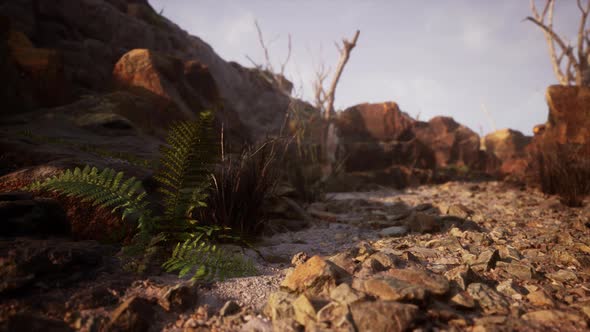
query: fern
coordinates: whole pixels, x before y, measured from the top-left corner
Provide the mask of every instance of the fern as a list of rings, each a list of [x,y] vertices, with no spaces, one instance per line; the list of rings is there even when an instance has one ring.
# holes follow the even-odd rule
[[[204,112],[198,120],[181,122],[173,125],[167,138],[167,145],[161,148],[162,156],[160,162],[161,167],[154,178],[159,184],[159,192],[163,195],[164,211],[164,219],[171,223],[177,222],[181,225],[169,225],[181,228],[187,226],[186,222],[191,220],[191,213],[197,207],[203,206],[206,195],[205,191],[210,185],[209,177],[211,166],[214,162],[217,154],[211,141],[212,135],[211,129],[213,117],[210,112]]]
[[[52,177],[42,182],[35,182],[28,187],[29,190],[45,190],[64,193],[69,197],[74,197],[79,198],[84,202],[90,202],[95,206],[100,206],[104,208],[111,208],[112,213],[122,210],[122,219],[124,220],[130,216],[135,216],[141,229],[147,231],[151,226],[151,212],[148,208],[148,202],[145,200],[146,194],[142,186],[141,182],[134,177],[131,177],[123,181],[124,174],[109,168],[100,171],[95,167],[86,166],[82,169],[77,167],[73,170],[67,170],[63,173]]]
[[[163,196],[163,211],[161,216],[154,216],[148,208],[146,193],[139,180],[134,177],[125,179],[124,174],[108,168],[100,171],[95,167],[76,168],[29,186],[28,190],[49,190],[79,198],[94,205],[112,209],[112,213],[121,211],[123,221],[131,216],[137,217],[139,230],[134,239],[133,244],[125,248],[127,253],[144,254],[138,265],[144,268],[155,249],[170,240],[179,240],[170,259],[162,266],[169,272],[178,270],[181,277],[193,271],[192,279],[202,279],[223,278],[255,273],[252,264],[217,247],[214,243],[221,239],[240,240],[227,234],[228,229],[217,226],[199,226],[197,220],[192,219],[192,213],[195,208],[204,206],[210,184],[210,169],[217,155],[212,140],[212,114],[206,111],[195,121],[178,122],[170,129],[166,146],[162,147],[161,166],[155,177],[159,185],[159,191]]]
[[[183,277],[192,272],[192,280],[199,279],[209,280],[214,279],[224,279],[230,277],[234,277],[254,274],[256,272],[251,262],[245,260],[238,256],[229,253],[204,239],[204,233],[201,233],[196,236],[182,243],[178,243],[172,254],[171,258],[163,265],[167,272],[175,271],[179,271],[179,277]]]

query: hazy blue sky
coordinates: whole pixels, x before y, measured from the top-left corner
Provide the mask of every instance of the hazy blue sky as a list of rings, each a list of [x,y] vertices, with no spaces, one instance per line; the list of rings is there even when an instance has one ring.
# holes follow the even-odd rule
[[[360,38],[338,86],[335,105],[339,109],[365,102],[397,101],[403,111],[426,120],[436,115],[449,115],[478,132],[491,132],[494,121],[497,129],[509,127],[531,134],[534,125],[545,121],[548,112],[543,93],[546,87],[557,82],[552,71],[545,42],[541,31],[531,23],[522,21],[530,12],[528,0],[373,0],[149,0],[154,8],[189,32],[210,44],[221,57],[250,66],[246,54],[262,64],[264,57],[258,42],[254,19],[259,21],[276,67],[286,54],[288,33],[292,35],[293,50],[287,73],[305,99],[311,100],[311,84],[315,67],[322,60],[334,69],[339,56],[333,42],[352,37],[356,28],[361,30]],[[574,0],[562,0],[557,3],[554,27],[574,41],[579,17]],[[481,110],[484,103],[493,121]]]

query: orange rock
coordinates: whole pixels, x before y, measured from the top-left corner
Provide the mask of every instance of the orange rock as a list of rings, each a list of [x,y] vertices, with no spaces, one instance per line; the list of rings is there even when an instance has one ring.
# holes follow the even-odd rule
[[[150,97],[155,100],[158,109],[172,118],[183,119],[193,118],[199,111],[211,107],[220,100],[216,85],[206,66],[201,65],[196,61],[190,61],[186,63],[177,58],[165,55],[146,49],[135,49],[124,55],[116,64],[113,71],[113,77],[117,86],[121,88],[142,96]]]
[[[341,136],[348,137],[354,137],[359,141],[363,140],[374,141],[387,141],[399,139],[402,134],[413,125],[416,121],[406,114],[401,111],[396,102],[386,102],[373,104],[365,103],[348,108],[339,114],[336,123]]]
[[[67,99],[67,89],[63,66],[62,57],[59,51],[50,49],[36,48],[23,32],[11,30],[8,33],[6,43],[11,58],[20,73],[21,77],[25,82],[24,85],[28,91],[30,90],[35,103],[40,106],[48,107],[61,105],[65,103]]]
[[[484,139],[486,151],[493,154],[502,161],[515,158],[523,157],[525,153],[524,150],[527,145],[531,142],[531,137],[523,135],[521,132],[510,129],[502,129],[486,135]]]
[[[191,113],[188,107],[181,98],[168,78],[173,76],[181,72],[182,63],[177,59],[160,55],[152,51],[145,49],[135,49],[124,55],[116,64],[113,71],[113,77],[116,83],[122,88],[126,88],[134,92],[138,92],[145,91],[162,98],[162,103],[169,104],[175,104],[179,110],[187,115]],[[163,107],[169,106],[167,105],[160,105]]]
[[[545,127],[545,136],[561,144],[571,143],[580,144],[590,144],[590,87],[567,86],[553,85],[548,88],[546,92],[546,97],[549,108],[549,114],[548,121]]]
[[[470,129],[458,123],[452,117],[437,116],[427,122],[419,122],[413,132],[419,140],[434,151],[436,160],[437,167],[445,167],[451,165],[466,166],[475,168],[481,163],[482,159],[480,152],[480,139],[478,135]]]
[[[281,283],[281,287],[285,288],[292,292],[306,294],[310,296],[329,296],[331,290],[337,286],[343,277],[347,277],[347,273],[332,262],[325,260],[319,256],[314,256],[294,269]]]
[[[532,137],[523,135],[521,132],[510,129],[502,129],[486,135],[482,142],[485,146],[486,152],[496,157],[502,163],[499,169],[500,174],[509,176],[511,178],[523,178],[528,165],[527,156],[527,150],[532,141]],[[535,134],[540,131],[540,128]]]

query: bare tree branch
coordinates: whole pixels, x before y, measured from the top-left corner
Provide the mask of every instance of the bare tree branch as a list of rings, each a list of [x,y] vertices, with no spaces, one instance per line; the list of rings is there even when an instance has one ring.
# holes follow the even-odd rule
[[[561,65],[561,63],[563,59],[563,57],[567,54],[562,50],[561,54],[558,56],[556,60],[558,65]]]
[[[586,73],[590,68],[589,50],[590,40],[590,31],[585,29],[590,9],[590,0],[587,0],[586,7],[581,3],[585,0],[575,0],[581,14],[577,37],[576,52],[567,39],[558,35],[553,28],[553,20],[555,0],[546,0],[542,11],[540,14],[535,4],[535,0],[530,0],[530,5],[533,16],[526,17],[526,20],[530,21],[542,29],[549,48],[549,52],[554,72],[561,85],[568,85],[574,83],[577,85],[586,85],[590,84],[585,77],[590,77],[590,73]],[[561,65],[564,57],[568,59],[563,71]],[[557,55],[555,44],[557,44],[561,50],[561,54]]]
[[[589,0],[588,6],[585,10],[583,6],[582,7],[582,3],[581,0],[577,0],[577,5],[580,11],[584,14],[588,14],[588,7],[590,7],[590,2]]]
[[[327,93],[324,87],[324,82],[327,78],[330,72],[325,66],[323,62],[318,66],[315,72],[314,93],[316,107],[323,113],[323,126],[320,139],[321,145],[321,154],[322,174],[324,179],[333,172],[336,151],[334,147],[335,131],[334,124],[330,121],[334,109],[335,91],[345,66],[349,60],[351,51],[356,45],[360,32],[358,29],[351,41],[344,39],[341,46],[335,42],[336,47],[339,51],[340,57],[338,65]]]
[[[330,70],[328,67],[327,70],[323,61],[317,68],[315,72],[315,79],[313,83],[314,99],[316,107],[322,111],[325,109],[326,94],[324,88],[324,82],[327,78],[329,76]]]
[[[582,5],[581,0],[577,0],[577,5],[582,14],[578,31],[578,36],[577,47],[579,64],[578,68],[579,72],[576,82],[577,85],[582,85],[585,73],[588,68],[588,62],[586,58],[586,53],[584,47],[585,40],[584,37],[585,31],[585,27],[590,7],[590,0],[589,0],[585,9]]]
[[[555,40],[561,48],[564,54],[567,54],[568,47],[552,29],[554,8],[555,3],[554,0],[547,0],[542,13],[540,16],[535,6],[535,0],[531,0],[530,2],[534,17],[527,17],[526,19],[534,23],[543,29],[545,39],[548,45],[551,60],[554,72],[561,85],[568,85],[567,75],[562,72],[559,61],[557,59],[554,41]],[[545,25],[545,20],[546,16],[548,20],[547,25]],[[553,37],[557,37],[558,41]]]
[[[350,53],[356,45],[360,32],[360,30],[357,30],[351,42],[345,39],[343,41],[343,48],[341,54],[340,60],[338,65],[332,82],[328,91],[327,98],[327,103],[326,107],[324,111],[324,119],[329,120],[334,110],[335,91],[343,70],[350,57]]]
[[[283,77],[284,76],[285,70],[288,63],[290,59],[292,50],[292,37],[290,33],[288,36],[288,50],[286,58],[282,64],[281,65],[281,69],[280,73]]]
[[[246,56],[244,56],[248,59],[246,60],[249,60],[256,69],[262,69],[262,65],[259,64],[255,62],[252,58],[247,55]]]
[[[292,86],[288,86],[287,80],[285,76],[285,71],[291,57],[292,49],[292,38],[290,33],[288,36],[288,48],[285,60],[280,65],[280,72],[276,73],[272,64],[268,47],[271,43],[277,40],[279,36],[274,37],[269,44],[265,43],[263,33],[256,19],[254,23],[257,31],[259,43],[264,53],[265,64],[263,65],[256,63],[253,59],[248,56],[245,57],[254,65],[256,69],[261,70],[261,75],[272,84],[276,86],[282,91],[288,94],[291,93]]]
[[[260,44],[263,50],[266,63],[266,67],[265,69],[270,71],[273,72],[272,63],[271,63],[269,54],[267,46],[265,44],[262,32],[257,20],[255,20],[254,23],[257,30],[259,41]]]

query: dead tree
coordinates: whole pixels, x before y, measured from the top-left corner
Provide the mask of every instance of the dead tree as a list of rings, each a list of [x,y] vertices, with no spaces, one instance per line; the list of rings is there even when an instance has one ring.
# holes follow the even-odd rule
[[[293,87],[288,81],[285,76],[285,70],[291,56],[292,48],[292,41],[291,34],[288,35],[288,46],[287,55],[284,61],[280,65],[280,71],[275,71],[275,69],[270,58],[269,51],[264,39],[262,31],[257,21],[255,19],[254,23],[257,30],[259,43],[264,53],[265,60],[265,64],[261,65],[257,63],[248,56],[245,57],[264,75],[266,80],[275,84],[282,91],[288,94],[290,94]]]
[[[350,54],[356,45],[360,32],[361,31],[357,30],[352,40],[350,41],[343,39],[343,45],[341,48],[337,43],[336,46],[340,53],[340,59],[330,86],[327,92],[324,88],[323,83],[328,76],[328,72],[322,64],[319,70],[316,71],[316,81],[314,84],[314,90],[316,106],[322,111],[324,120],[329,121],[334,113],[334,104],[336,88],[342,74],[344,68],[350,57]]]
[[[315,79],[313,83],[314,98],[314,102],[317,109],[318,109],[323,113],[325,109],[326,94],[324,88],[324,82],[328,77],[330,72],[330,68],[326,68],[324,63],[322,61],[317,68],[315,74]]]
[[[333,165],[336,161],[335,158],[337,146],[337,137],[334,126],[331,122],[334,111],[334,106],[335,94],[337,86],[345,66],[350,58],[350,54],[356,45],[360,32],[358,29],[351,41],[343,39],[342,47],[336,44],[340,54],[340,58],[330,85],[327,91],[324,88],[324,82],[327,78],[329,74],[329,70],[322,63],[316,72],[316,79],[313,87],[314,89],[315,103],[322,113],[323,123],[320,140],[321,148],[321,157],[323,178],[327,178],[333,171]]]
[[[535,0],[531,0],[530,3],[533,16],[526,17],[526,20],[530,21],[542,29],[547,43],[554,72],[558,80],[561,85],[567,85],[590,86],[590,29],[586,28],[587,19],[590,9],[590,0],[588,0],[585,7],[582,3],[583,0],[576,0],[577,6],[581,13],[577,37],[577,44],[574,48],[570,45],[566,38],[560,37],[555,31],[553,27],[553,19],[555,0],[546,0],[543,10],[539,12],[535,4]],[[562,62],[565,57],[566,63],[563,68]],[[559,49],[559,55],[556,46],[556,44]]]

